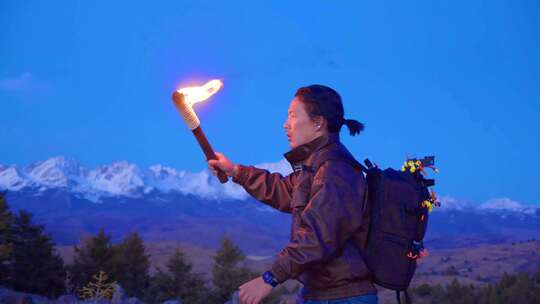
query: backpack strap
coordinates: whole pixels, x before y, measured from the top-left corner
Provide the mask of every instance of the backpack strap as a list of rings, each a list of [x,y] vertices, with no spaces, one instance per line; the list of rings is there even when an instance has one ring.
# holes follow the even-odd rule
[[[357,161],[348,153],[341,151],[332,150],[330,151],[322,151],[317,157],[311,167],[313,174],[315,174],[322,165],[327,161],[332,160],[345,162],[367,174],[371,169],[375,168],[368,159],[365,160],[367,165],[369,166],[369,169]],[[370,194],[368,185],[366,180],[366,185],[363,200],[363,208],[362,212],[365,213],[369,203],[369,196]],[[366,242],[363,246],[365,249],[367,245],[367,235],[366,237]],[[365,259],[363,251],[361,250],[360,252]]]
[[[375,168],[368,159],[365,160],[366,164],[369,168],[369,169],[354,159],[349,153],[341,151],[332,150],[328,151],[322,151],[317,157],[311,167],[313,174],[315,174],[322,165],[326,162],[330,160],[342,161],[345,162],[367,174],[371,169]],[[366,207],[367,209],[369,190],[367,184],[366,185],[364,195],[364,202],[363,206],[364,212]]]
[[[402,289],[405,299],[405,304],[412,304],[412,302],[407,290],[407,289],[403,290]],[[400,290],[396,290],[396,300],[398,304],[401,304],[401,301]]]

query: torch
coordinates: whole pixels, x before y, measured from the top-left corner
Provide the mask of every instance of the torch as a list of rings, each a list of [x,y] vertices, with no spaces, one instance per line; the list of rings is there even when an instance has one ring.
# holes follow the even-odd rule
[[[217,158],[200,125],[200,121],[193,109],[193,104],[206,100],[218,91],[224,84],[219,80],[212,80],[201,86],[185,87],[174,92],[172,96],[173,101],[176,107],[181,114],[186,123],[193,133],[208,160]],[[227,175],[222,170],[218,169],[218,178],[221,183],[226,183],[228,179]]]

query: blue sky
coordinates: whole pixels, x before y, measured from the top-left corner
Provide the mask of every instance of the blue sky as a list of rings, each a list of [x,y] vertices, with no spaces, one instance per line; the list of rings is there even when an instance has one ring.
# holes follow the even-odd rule
[[[350,137],[344,129],[341,138],[359,160],[369,157],[383,167],[399,167],[406,156],[436,155],[441,172],[438,177],[438,193],[481,202],[494,197],[507,197],[525,203],[540,203],[537,187],[540,164],[540,4],[536,1],[388,1],[381,2],[349,1],[161,1],[152,4],[127,1],[8,1],[0,3],[0,137],[0,164],[25,164],[59,155],[72,157],[91,167],[123,159],[144,166],[159,163],[181,169],[197,171],[206,167],[202,152],[169,99],[173,90],[181,85],[201,83],[213,78],[222,78],[226,86],[209,101],[196,107],[204,129],[214,148],[227,154],[233,161],[245,164],[279,161],[288,146],[282,127],[290,100],[298,87],[315,83],[329,85],[342,94],[347,117],[364,122],[367,130],[358,137]]]

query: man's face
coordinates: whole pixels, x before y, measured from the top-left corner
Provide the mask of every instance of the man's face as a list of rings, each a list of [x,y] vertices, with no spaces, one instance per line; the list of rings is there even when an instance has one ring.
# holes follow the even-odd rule
[[[288,117],[284,125],[284,126],[289,143],[290,147],[293,149],[301,145],[309,142],[315,139],[319,135],[317,131],[318,130],[315,122],[311,120],[304,108],[304,104],[295,97],[291,102],[288,111]]]

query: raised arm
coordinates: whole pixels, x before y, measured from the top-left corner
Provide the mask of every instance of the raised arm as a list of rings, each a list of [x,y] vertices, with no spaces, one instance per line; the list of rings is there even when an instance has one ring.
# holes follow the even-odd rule
[[[229,176],[233,177],[233,181],[240,185],[251,195],[258,200],[280,211],[290,213],[291,211],[290,204],[295,174],[292,173],[285,177],[278,173],[270,173],[269,171],[251,166],[238,165],[233,163],[225,157],[222,153],[216,152],[217,160],[208,160],[209,169],[216,175],[215,167],[219,168]]]
[[[239,184],[250,194],[255,198],[274,208],[284,212],[290,213],[291,211],[290,203],[293,186],[294,172],[285,177],[278,173],[271,173],[264,169],[257,168],[253,166],[248,166],[236,165],[233,176],[233,181]]]

